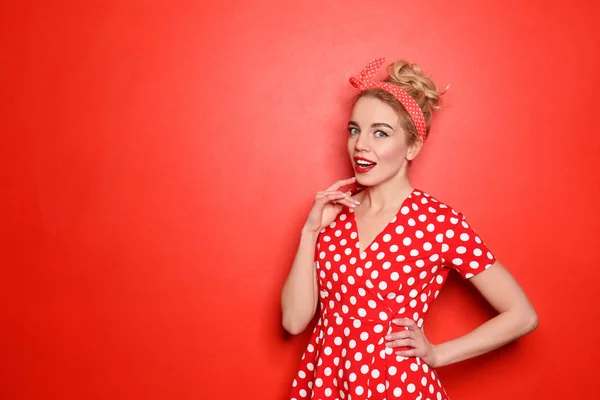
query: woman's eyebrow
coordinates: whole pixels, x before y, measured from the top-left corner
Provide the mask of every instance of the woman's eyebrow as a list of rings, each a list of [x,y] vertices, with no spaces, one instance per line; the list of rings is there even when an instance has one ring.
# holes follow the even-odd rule
[[[373,128],[382,127],[386,127],[392,130],[393,130],[392,126],[386,123],[374,123],[370,126]],[[360,126],[357,122],[350,120],[352,121],[349,121],[348,125],[353,125],[358,127]]]
[[[375,123],[370,126],[373,128],[382,127],[386,127],[392,130],[393,130],[392,126],[386,123]]]

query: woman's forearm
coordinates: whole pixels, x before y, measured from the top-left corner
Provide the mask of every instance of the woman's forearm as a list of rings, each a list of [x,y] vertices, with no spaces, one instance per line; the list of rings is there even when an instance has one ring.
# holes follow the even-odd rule
[[[457,338],[434,346],[435,360],[433,367],[439,367],[451,364],[483,354],[498,348],[534,330],[537,326],[537,315],[533,309],[525,311],[505,311],[484,323],[466,335]]]
[[[282,323],[284,328],[291,334],[297,334],[303,331],[310,322],[313,317],[316,310],[318,298],[318,289],[316,269],[314,265],[314,256],[316,241],[319,233],[302,231],[300,242],[291,270],[283,288],[281,297],[282,315]]]

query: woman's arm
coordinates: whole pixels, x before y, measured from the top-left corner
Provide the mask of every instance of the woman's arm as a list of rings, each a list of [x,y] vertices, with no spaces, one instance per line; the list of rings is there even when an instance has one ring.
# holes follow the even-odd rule
[[[394,343],[389,347],[410,346],[414,348],[396,353],[403,356],[417,356],[433,367],[439,367],[465,360],[486,353],[502,346],[536,329],[538,322],[537,315],[532,305],[517,282],[512,276],[497,260],[493,266],[470,279],[473,284],[490,304],[498,311],[499,315],[489,320],[464,336],[436,345],[429,343],[422,330],[417,327],[415,321],[406,319],[395,321],[396,325],[409,327],[406,331],[393,334],[394,341],[388,343]]]
[[[338,191],[341,187],[355,182],[355,177],[337,181],[327,189],[316,194],[314,203],[303,229],[299,246],[291,270],[282,290],[281,298],[282,316],[282,325],[291,334],[301,333],[311,321],[315,313],[318,302],[318,287],[316,266],[314,262],[315,248],[320,231],[332,222],[340,212],[344,206],[355,207],[359,202],[351,198],[351,193]]]
[[[311,321],[316,310],[318,298],[318,289],[316,269],[314,263],[315,246],[317,241],[318,233],[303,230],[298,249],[291,270],[282,290],[281,300],[282,310],[282,324],[285,330],[292,334],[297,334],[302,332]]]

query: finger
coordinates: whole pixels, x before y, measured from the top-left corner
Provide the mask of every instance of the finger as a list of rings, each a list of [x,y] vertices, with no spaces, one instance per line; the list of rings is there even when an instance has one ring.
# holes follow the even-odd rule
[[[386,347],[393,347],[391,348],[400,347],[412,347],[412,348],[416,347],[417,342],[413,339],[409,338],[406,339],[396,340],[386,343]]]
[[[358,206],[356,204],[349,201],[339,200],[341,201],[335,201],[334,204],[338,205],[342,205],[352,209],[354,209]]]
[[[330,202],[337,200],[343,199],[347,197],[345,193],[341,192],[330,192],[328,193],[323,195],[315,198],[315,203],[318,203],[323,205]]]
[[[361,203],[357,200],[351,197],[351,193],[349,191],[345,192],[342,192],[336,191],[334,192],[321,192],[317,195],[315,201],[320,200],[326,202],[332,200],[321,200],[330,194],[336,194],[335,201],[343,202],[350,207],[354,207]],[[337,196],[337,194],[340,194],[340,197]],[[344,201],[347,200],[347,202]]]
[[[347,198],[345,198],[334,200],[334,203],[344,204],[345,205],[352,208],[358,207],[356,206],[358,205],[353,199],[345,197]]]
[[[387,335],[385,337],[386,340],[394,340],[410,338],[414,338],[414,332],[410,330],[405,329],[403,330],[398,332],[394,332]]]
[[[406,357],[413,357],[417,356],[418,352],[418,350],[416,349],[410,349],[408,350],[404,350],[398,351],[397,350],[396,355]]]
[[[405,318],[403,319],[396,319],[392,321],[394,324],[399,326],[403,326],[412,331],[418,331],[419,329],[415,321],[409,318]]]
[[[351,183],[355,182],[356,178],[354,177],[346,179],[343,180],[340,180],[336,182],[327,189],[325,190],[336,190],[345,185],[351,184]]]
[[[340,191],[320,191],[316,193],[315,198],[321,198],[330,194],[344,194],[344,192]]]

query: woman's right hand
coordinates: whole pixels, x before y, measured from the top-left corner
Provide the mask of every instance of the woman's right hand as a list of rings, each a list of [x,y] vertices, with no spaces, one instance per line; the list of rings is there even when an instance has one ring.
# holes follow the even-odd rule
[[[317,192],[314,203],[303,229],[304,232],[313,233],[317,233],[333,222],[342,209],[344,205],[353,208],[361,203],[351,198],[351,192],[339,192],[339,188],[355,182],[356,178],[353,177],[348,179],[342,180],[336,182],[326,190]]]

